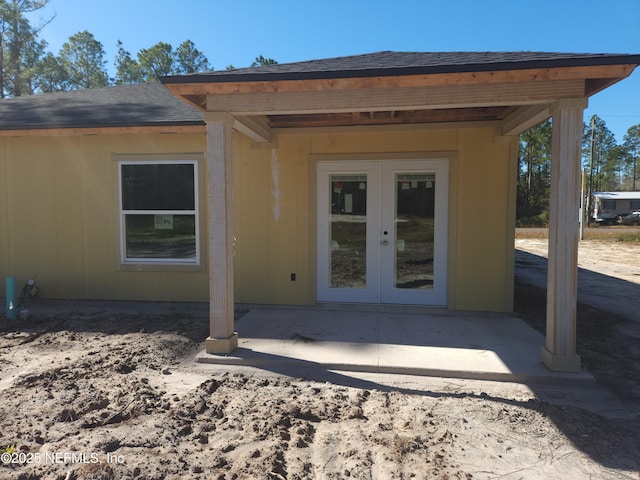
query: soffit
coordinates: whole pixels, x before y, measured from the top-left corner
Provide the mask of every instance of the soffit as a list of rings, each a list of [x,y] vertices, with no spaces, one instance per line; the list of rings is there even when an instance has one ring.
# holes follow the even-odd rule
[[[508,134],[516,134],[549,116],[549,106],[557,100],[587,98],[628,76],[640,60],[638,56],[619,56],[553,57],[553,67],[542,67],[548,61],[534,56],[536,61],[521,62],[509,69],[509,61],[491,65],[472,66],[452,63],[445,68],[429,65],[418,68],[392,68],[330,72],[305,62],[287,66],[243,70],[239,73],[213,72],[209,74],[165,78],[162,82],[173,94],[203,111],[228,113],[253,120],[268,128],[301,128],[465,122],[499,122]],[[397,57],[373,56],[375,60],[386,61]],[[354,65],[355,61],[349,57],[347,64]]]

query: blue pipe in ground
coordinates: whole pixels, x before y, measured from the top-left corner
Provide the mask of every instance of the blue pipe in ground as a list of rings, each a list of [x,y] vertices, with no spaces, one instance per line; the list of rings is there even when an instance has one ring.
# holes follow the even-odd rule
[[[15,297],[15,280],[16,280],[14,276],[8,276],[6,279],[6,315],[9,320],[14,320],[17,318],[17,314],[18,310]]]

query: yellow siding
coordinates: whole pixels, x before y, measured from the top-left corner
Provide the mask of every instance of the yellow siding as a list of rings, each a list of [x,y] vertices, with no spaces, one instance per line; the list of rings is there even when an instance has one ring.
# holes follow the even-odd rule
[[[509,142],[494,139],[494,129],[416,129],[338,133],[311,133],[277,134],[277,148],[257,146],[240,133],[233,134],[235,265],[236,302],[245,303],[315,304],[316,275],[315,268],[315,155],[377,154],[411,152],[452,152],[450,181],[449,308],[503,311],[509,308],[508,288],[514,274],[508,252],[513,219],[509,216],[511,162]],[[208,301],[208,273],[205,268],[174,270],[167,269],[123,270],[119,265],[118,177],[114,155],[189,153],[205,152],[205,135],[107,135],[62,137],[0,138],[0,276],[16,275],[20,284],[37,273],[43,296],[60,298]],[[202,167],[200,199],[203,219],[206,204],[205,171]],[[206,221],[200,226],[206,236]],[[206,266],[206,251],[201,256]]]
[[[194,272],[156,271],[124,271],[119,266],[119,248],[118,185],[116,164],[113,159],[113,154],[144,154],[195,153],[204,151],[204,137],[199,135],[125,135],[121,136],[93,136],[0,138],[0,170],[3,174],[0,203],[3,207],[0,247],[0,276],[15,275],[19,285],[36,275],[42,296],[52,298],[168,300],[206,300],[208,293],[208,277],[204,268]]]
[[[261,148],[252,148],[250,140],[236,134],[234,145],[234,227],[236,242],[235,273],[236,301],[242,303],[264,303],[307,304],[315,302],[315,293],[310,294],[310,255],[316,253],[309,250],[309,234],[308,147],[308,138],[287,137],[287,141],[279,142],[277,149]],[[291,273],[296,274],[296,282],[291,281]]]
[[[494,129],[426,130],[415,129],[383,133],[379,132],[326,134],[279,134],[275,154],[269,149],[251,149],[251,141],[237,135],[235,185],[235,227],[237,243],[236,270],[236,301],[244,303],[310,304],[315,302],[315,164],[308,159],[312,155],[340,155],[415,152],[454,152],[457,159],[452,160],[450,182],[449,309],[509,310],[508,286],[512,283],[513,270],[507,251],[514,219],[509,218],[508,203],[516,198],[510,198],[509,181],[510,167],[509,142],[496,138]],[[296,282],[290,282],[290,273],[296,273]],[[273,163],[277,163],[277,183]]]
[[[235,135],[233,145],[235,161],[233,166],[234,184],[234,235],[235,239],[234,252],[234,273],[236,302],[270,303],[269,298],[271,297],[269,273],[270,208],[270,149],[251,149],[251,144],[243,139],[240,135]]]
[[[9,266],[9,237],[7,228],[8,220],[7,216],[8,210],[8,199],[7,190],[9,182],[8,177],[8,166],[5,160],[6,156],[6,142],[0,141],[0,276],[1,274],[0,283],[0,297],[4,297],[5,293],[5,277],[10,273]]]
[[[459,309],[488,310],[502,311],[512,303],[505,297],[508,284],[513,282],[513,266],[509,264],[507,249],[513,249],[513,243],[509,244],[508,227],[513,231],[515,219],[509,218],[509,202],[515,202],[515,198],[509,198],[510,166],[510,144],[503,141],[494,142],[492,132],[487,130],[460,130],[457,176],[452,183],[456,206],[454,213],[457,227],[455,248],[451,253],[455,254],[455,280],[449,283],[455,297],[455,307]]]

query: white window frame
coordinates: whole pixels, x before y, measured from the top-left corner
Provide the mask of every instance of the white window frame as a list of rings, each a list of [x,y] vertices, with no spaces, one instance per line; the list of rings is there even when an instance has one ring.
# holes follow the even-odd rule
[[[197,160],[152,158],[143,160],[117,160],[118,176],[118,197],[120,232],[120,259],[121,265],[165,265],[188,266],[200,266],[201,260],[200,218],[199,205],[199,168]],[[188,164],[193,166],[194,182],[194,210],[123,210],[122,171],[122,165],[155,165],[157,164],[167,164],[171,165]],[[149,258],[127,257],[126,252],[126,215],[193,215],[195,220],[195,257],[190,259],[180,258]]]

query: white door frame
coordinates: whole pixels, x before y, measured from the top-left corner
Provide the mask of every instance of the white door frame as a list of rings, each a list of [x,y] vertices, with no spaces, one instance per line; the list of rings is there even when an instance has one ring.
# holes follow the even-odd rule
[[[421,304],[444,306],[447,302],[447,297],[449,165],[449,159],[423,159],[318,161],[316,181],[317,185],[317,302]],[[393,287],[394,244],[383,246],[381,237],[383,228],[390,231],[394,228],[395,210],[395,173],[418,173],[423,172],[434,173],[436,177],[434,256],[434,282],[432,290],[397,289]],[[366,288],[329,288],[330,228],[330,217],[329,212],[330,198],[329,177],[335,174],[367,174],[367,227]]]
[[[394,288],[394,271],[396,246],[392,243],[381,250],[380,275],[380,303],[405,304],[416,304],[445,306],[447,302],[448,216],[448,160],[438,159],[429,160],[384,161],[382,165],[382,190],[381,199],[385,199],[382,203],[381,221],[388,223],[381,226],[383,230],[394,231],[396,189],[395,174],[426,172],[430,174],[435,174],[434,249],[434,279],[433,288],[428,290]]]
[[[379,303],[379,246],[368,240],[377,234],[378,228],[375,222],[367,221],[366,288],[329,288],[329,282],[330,272],[329,268],[330,248],[330,218],[328,210],[331,201],[330,197],[329,180],[330,176],[336,174],[367,174],[367,185],[380,184],[378,161],[325,161],[317,163],[317,283],[317,301],[326,302]],[[374,197],[375,190],[367,187],[367,219],[380,216],[379,200]]]

